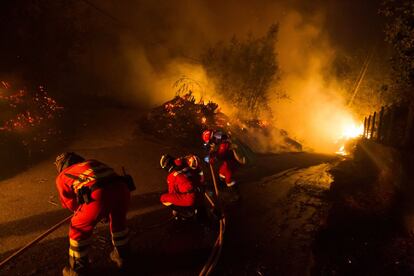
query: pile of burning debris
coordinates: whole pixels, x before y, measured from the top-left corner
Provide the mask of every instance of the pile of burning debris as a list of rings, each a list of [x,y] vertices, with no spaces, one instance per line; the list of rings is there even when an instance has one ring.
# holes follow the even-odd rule
[[[59,117],[63,108],[57,104],[55,100],[49,96],[43,86],[39,86],[33,91],[22,89],[15,89],[7,82],[1,80],[0,91],[0,141],[1,161],[6,160],[11,157],[16,156],[15,158],[25,159],[25,162],[34,155],[43,152],[59,131],[54,125],[55,119]],[[24,160],[15,160],[20,162]]]
[[[197,102],[191,91],[183,96],[178,95],[173,99],[160,106],[153,109],[148,113],[146,117],[141,120],[140,125],[142,130],[159,138],[165,139],[167,138],[182,145],[195,145],[200,144],[200,133],[207,128],[222,128],[223,124],[226,119],[224,115],[218,111],[218,105],[213,102],[208,102],[206,105],[202,100]]]
[[[251,149],[256,152],[302,151],[302,147],[299,143],[288,137],[288,135],[285,131],[276,129],[267,122],[262,120],[249,120],[231,119],[220,111],[218,104],[210,101],[205,104],[203,100],[197,101],[190,91],[182,96],[177,95],[171,100],[151,110],[140,122],[140,126],[143,131],[162,139],[166,139],[185,146],[199,146],[201,143],[201,134],[204,129],[220,129],[231,134],[233,138],[237,137],[239,141]]]

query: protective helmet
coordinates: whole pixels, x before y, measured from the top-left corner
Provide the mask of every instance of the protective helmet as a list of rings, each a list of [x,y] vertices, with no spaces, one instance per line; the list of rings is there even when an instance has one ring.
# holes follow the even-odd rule
[[[59,173],[63,171],[63,170],[72,165],[78,163],[85,161],[85,159],[79,155],[73,152],[64,152],[66,153],[62,153],[57,156],[54,163],[58,172]]]
[[[209,143],[211,139],[213,136],[213,131],[211,130],[205,130],[202,134],[202,139],[205,143]]]
[[[171,156],[167,154],[165,154],[161,156],[160,163],[161,168],[162,168],[170,172],[174,169],[175,165],[174,164],[174,158]]]
[[[190,155],[186,156],[186,158],[188,167],[190,167],[192,169],[196,169],[200,166],[201,162],[200,158],[198,156],[194,155]]]

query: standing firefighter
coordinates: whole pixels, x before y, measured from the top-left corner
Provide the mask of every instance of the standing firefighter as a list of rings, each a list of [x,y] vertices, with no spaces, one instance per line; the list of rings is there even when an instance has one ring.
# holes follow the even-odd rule
[[[174,158],[167,154],[166,154],[161,157],[160,162],[161,167],[169,173],[167,177],[168,192],[161,195],[160,201],[163,204],[170,207],[173,211],[173,215],[177,217],[187,218],[195,215],[196,211],[195,207],[196,199],[196,189],[197,183],[201,183],[201,176],[204,182],[204,177],[202,174],[196,173],[196,170],[192,171],[187,165],[187,160],[184,158]]]
[[[127,258],[129,257],[129,231],[126,224],[126,216],[130,199],[130,191],[135,188],[131,177],[127,175],[122,177],[115,173],[113,169],[98,161],[94,160],[86,160],[82,157],[74,153],[63,153],[56,158],[55,164],[59,174],[56,179],[56,183],[62,206],[74,212],[71,222],[69,232],[69,265],[63,269],[63,275],[83,275],[87,273],[89,264],[88,251],[94,227],[101,219],[105,219],[109,217],[110,227],[114,249],[110,255],[111,260],[120,268],[125,267]]]
[[[227,187],[231,189],[235,186],[236,182],[234,178],[234,174],[238,167],[240,162],[237,160],[233,149],[232,144],[228,136],[224,133],[220,131],[206,130],[202,133],[202,138],[206,146],[209,150],[209,155],[205,159],[206,162],[212,164],[217,160],[221,162],[219,166],[219,176],[221,181],[225,183]]]

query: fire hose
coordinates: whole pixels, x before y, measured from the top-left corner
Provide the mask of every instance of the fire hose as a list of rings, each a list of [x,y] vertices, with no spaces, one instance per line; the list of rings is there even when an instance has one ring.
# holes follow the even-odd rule
[[[219,222],[220,227],[218,236],[208,259],[206,263],[199,274],[199,276],[210,275],[211,271],[212,272],[216,265],[219,259],[222,249],[224,235],[225,229],[225,218],[226,217],[222,216]],[[218,187],[213,168],[211,164],[210,165],[210,170],[212,177],[216,196],[217,200],[219,195]],[[214,204],[207,194],[205,194],[210,203],[214,208],[215,206]]]
[[[0,263],[0,268],[1,268],[14,258],[20,255],[25,251],[50,234],[51,233],[67,222],[72,218],[73,214],[71,214],[71,215],[67,217],[53,226],[26,245],[11,255]]]
[[[217,263],[220,256],[222,250],[223,240],[225,229],[225,217],[223,216],[219,222],[219,233],[209,257],[207,261],[198,276],[210,275]],[[62,220],[50,228],[20,249],[5,259],[0,263],[0,269],[6,265],[9,262],[20,255],[50,234],[67,222],[73,217],[72,213],[71,215]],[[218,200],[219,193],[217,184],[213,168],[210,163],[210,169],[213,181],[215,192],[216,197]],[[204,194],[214,209],[216,206],[213,201],[207,193]]]

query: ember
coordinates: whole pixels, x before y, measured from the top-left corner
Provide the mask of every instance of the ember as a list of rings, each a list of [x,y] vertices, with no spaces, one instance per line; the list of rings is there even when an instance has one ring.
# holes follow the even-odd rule
[[[189,143],[199,144],[199,136],[202,130],[208,127],[218,128],[222,119],[218,118],[224,115],[217,112],[218,104],[211,102],[205,104],[202,102],[196,103],[191,91],[181,96],[178,95],[172,100],[159,107],[153,109],[141,122],[141,126],[143,130],[161,138],[169,137],[174,140],[180,141],[183,143]]]
[[[175,142],[196,145],[200,145],[200,133],[206,128],[221,129],[235,137],[242,143],[257,152],[301,151],[302,147],[299,143],[288,137],[287,132],[275,128],[267,121],[257,119],[255,120],[242,120],[238,118],[233,119],[220,112],[219,105],[211,101],[206,104],[202,100],[197,103],[191,91],[182,96],[178,95],[172,100],[152,110],[140,123],[142,129],[146,132],[154,135],[160,138],[168,137]]]
[[[51,97],[47,93],[43,86],[39,86],[35,91],[20,89],[13,89],[12,85],[5,81],[1,81],[2,89],[0,89],[0,150],[2,154],[0,162],[8,161],[9,167],[5,166],[0,171],[0,178],[10,173],[14,170],[41,156],[59,142],[60,129],[56,125],[56,119],[60,117],[63,108]]]
[[[26,91],[21,89],[13,92],[10,84],[2,80],[2,84],[4,88],[0,93],[0,106],[2,106],[2,113],[0,119],[0,131],[23,131],[41,124],[45,121],[52,119],[62,107],[58,105],[56,101],[48,95],[43,86],[39,86],[37,91],[33,93],[29,93]]]

